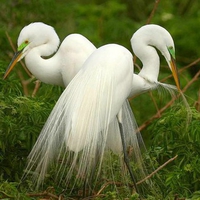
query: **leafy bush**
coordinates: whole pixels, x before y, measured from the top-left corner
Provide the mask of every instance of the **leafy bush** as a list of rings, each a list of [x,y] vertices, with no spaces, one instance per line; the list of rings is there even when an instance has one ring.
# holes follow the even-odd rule
[[[13,80],[12,77],[8,81],[0,80],[0,89],[1,87],[0,96],[0,173],[2,177],[6,180],[17,181],[21,178],[22,172],[25,166],[26,158],[35,142],[51,110],[60,94],[59,88],[54,88],[51,86],[48,87],[42,86],[40,91],[45,95],[37,98],[28,97],[22,96],[22,88],[19,80]],[[3,67],[1,67],[0,77],[3,77]]]
[[[176,105],[171,110],[166,113],[159,119],[153,123],[151,125],[148,129],[151,135],[152,140],[151,141],[151,154],[154,160],[155,158],[160,165],[164,163],[171,158],[177,155],[179,156],[165,168],[161,169],[163,170],[158,173],[160,177],[164,183],[163,191],[164,195],[171,194],[178,194],[183,197],[188,197],[192,195],[195,191],[199,190],[200,181],[199,176],[200,178],[200,150],[199,146],[200,142],[200,113],[192,107],[191,110],[192,116],[191,121],[188,122],[186,117],[187,115],[185,107]]]

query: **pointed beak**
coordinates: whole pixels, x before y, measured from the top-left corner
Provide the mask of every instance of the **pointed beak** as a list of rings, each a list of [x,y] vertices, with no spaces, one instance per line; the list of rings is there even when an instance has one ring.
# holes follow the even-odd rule
[[[5,79],[9,74],[16,64],[20,59],[22,55],[22,50],[18,51],[17,51],[13,57],[12,60],[7,68],[7,69],[4,75],[3,79]]]
[[[172,74],[174,78],[176,85],[179,91],[181,91],[180,84],[180,82],[177,69],[175,62],[176,61],[172,58],[171,62],[170,60],[170,65],[172,72]]]

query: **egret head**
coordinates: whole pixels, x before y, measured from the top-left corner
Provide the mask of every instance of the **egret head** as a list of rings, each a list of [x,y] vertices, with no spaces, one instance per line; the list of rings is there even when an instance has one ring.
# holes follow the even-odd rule
[[[18,46],[17,51],[14,56],[7,69],[5,73],[3,78],[5,79],[14,67],[18,61],[19,61],[25,57],[29,52],[29,51],[35,47],[43,46],[41,45],[46,45],[46,47],[40,50],[45,51],[45,54],[49,55],[55,52],[55,48],[57,50],[60,41],[55,31],[52,27],[41,22],[36,22],[28,25],[23,28],[20,33],[18,39]],[[53,48],[46,48],[48,44]]]
[[[160,26],[158,25],[150,24],[148,25],[142,26],[141,28],[136,31],[131,39],[131,41],[132,47],[134,52],[140,56],[145,56],[144,53],[143,48],[141,48],[142,44],[144,46],[150,46],[154,47],[160,51],[161,53],[165,58],[172,73],[177,87],[180,92],[180,86],[179,79],[175,62],[175,49],[174,42],[170,34],[167,30]]]

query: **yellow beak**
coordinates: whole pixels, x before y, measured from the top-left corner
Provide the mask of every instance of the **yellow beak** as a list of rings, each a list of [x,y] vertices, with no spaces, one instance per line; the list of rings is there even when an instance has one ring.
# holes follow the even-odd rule
[[[7,68],[7,69],[4,75],[3,79],[5,79],[9,74],[12,70],[16,64],[20,59],[20,58],[22,55],[22,49],[21,51],[17,51],[13,57],[12,60]]]
[[[171,62],[170,60],[170,65],[172,72],[172,74],[173,76],[178,90],[181,91],[180,84],[180,82],[177,69],[175,62],[176,61],[172,58]]]

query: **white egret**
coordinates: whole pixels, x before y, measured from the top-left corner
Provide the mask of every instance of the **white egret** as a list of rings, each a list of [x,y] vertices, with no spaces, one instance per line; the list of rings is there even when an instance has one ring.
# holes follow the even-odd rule
[[[67,36],[61,44],[59,49],[58,49],[60,42],[59,38],[56,33],[54,29],[50,26],[41,22],[36,22],[28,25],[23,28],[20,33],[18,39],[18,48],[11,62],[8,67],[4,76],[4,80],[6,78],[17,62],[24,58],[26,65],[29,70],[35,77],[41,81],[49,84],[65,86],[66,87],[80,69],[84,62],[88,57],[96,48],[88,39],[83,36],[79,34],[71,34]],[[45,57],[50,56],[55,53],[51,58],[45,59]]]
[[[36,180],[39,185],[43,180],[48,169],[53,162],[56,165],[58,174],[63,175],[63,171],[67,171],[66,180],[68,183],[74,172],[77,178],[81,176],[87,179],[89,178],[98,157],[99,167],[97,171],[99,172],[106,149],[110,149],[120,156],[124,153],[124,159],[126,163],[133,180],[132,171],[129,165],[129,161],[126,154],[126,149],[129,144],[132,148],[142,173],[142,159],[140,153],[140,146],[139,135],[135,133],[135,123],[127,99],[130,96],[153,89],[160,85],[168,88],[168,84],[163,84],[157,81],[159,70],[159,57],[155,49],[156,48],[160,51],[165,58],[174,77],[178,89],[180,90],[179,80],[174,60],[175,58],[175,51],[173,39],[165,29],[157,25],[146,25],[139,29],[132,37],[131,42],[134,53],[140,58],[144,66],[138,75],[133,74],[133,67],[132,54],[125,48],[116,44],[111,44],[103,46],[93,52],[89,58],[85,61],[81,69],[63,92],[50,115],[29,156],[29,161],[26,171],[28,173],[34,170],[36,175]]]

